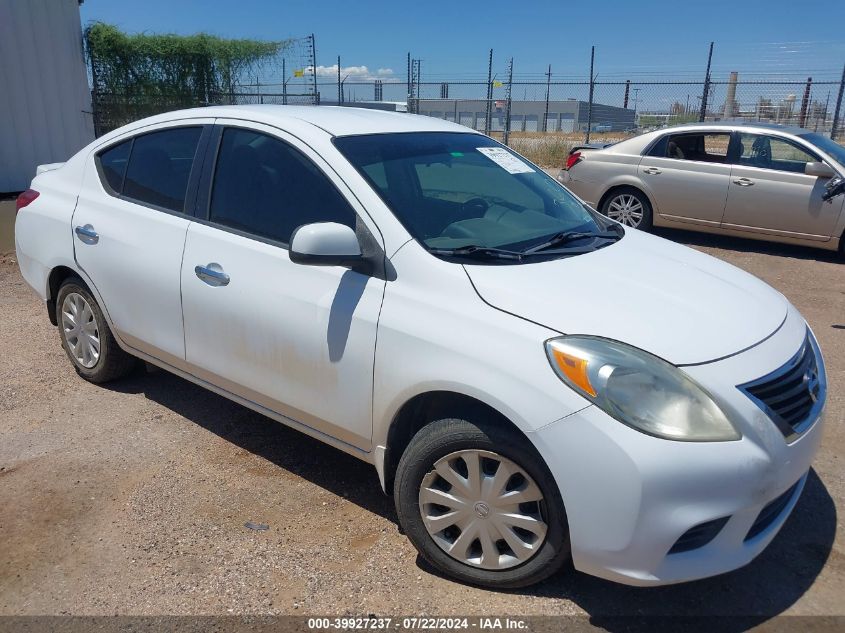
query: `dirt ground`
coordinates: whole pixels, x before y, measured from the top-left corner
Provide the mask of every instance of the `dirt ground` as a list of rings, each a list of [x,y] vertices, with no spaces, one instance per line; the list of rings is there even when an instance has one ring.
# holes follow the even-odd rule
[[[636,589],[600,580],[569,570],[531,589],[506,593],[481,590],[452,582],[430,572],[398,529],[391,500],[381,494],[374,468],[167,373],[139,371],[130,378],[102,387],[78,379],[60,348],[56,329],[49,324],[43,305],[23,283],[12,255],[0,262],[0,614],[367,614],[392,615],[589,614],[600,625],[604,616],[662,614],[739,614],[769,617],[781,614],[845,614],[845,533],[838,515],[845,510],[845,430],[845,264],[822,252],[669,231],[664,235],[712,254],[756,274],[784,293],[809,318],[827,358],[830,387],[827,430],[820,455],[796,510],[770,548],[745,569],[708,580],[664,588]],[[245,529],[247,520],[268,524],[267,532]]]

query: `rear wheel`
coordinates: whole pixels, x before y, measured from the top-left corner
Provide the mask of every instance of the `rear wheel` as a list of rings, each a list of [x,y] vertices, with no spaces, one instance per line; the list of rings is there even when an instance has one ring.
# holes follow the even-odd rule
[[[78,374],[87,380],[96,383],[102,383],[124,376],[134,367],[136,359],[122,350],[116,342],[97,303],[82,281],[77,277],[70,277],[61,284],[56,299],[56,318],[59,328],[61,343]]]
[[[632,187],[625,187],[614,190],[604,201],[600,210],[602,214],[627,226],[644,230],[649,230],[652,226],[652,209],[648,198],[640,191]]]
[[[443,573],[472,584],[501,589],[523,587],[540,581],[557,571],[569,558],[568,528],[562,501],[553,477],[530,443],[513,430],[462,419],[442,419],[427,425],[414,437],[400,460],[394,490],[395,502],[402,527],[423,558]]]

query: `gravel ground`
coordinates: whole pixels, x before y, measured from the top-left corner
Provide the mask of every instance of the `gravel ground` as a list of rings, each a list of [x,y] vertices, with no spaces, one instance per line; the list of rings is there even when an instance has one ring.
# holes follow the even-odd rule
[[[845,614],[843,529],[836,515],[845,509],[843,478],[845,399],[845,264],[822,252],[674,232],[665,234],[749,270],[782,291],[808,317],[826,354],[830,383],[828,422],[823,448],[797,509],[771,547],[747,568],[716,578],[667,588],[635,589],[596,579],[569,570],[531,589],[505,593],[476,589],[443,579],[428,569],[398,530],[391,500],[382,494],[373,468],[168,373],[143,371],[109,386],[92,385],[75,376],[39,301],[25,285],[11,256],[0,258],[0,543],[0,614],[459,614],[588,614],[600,624],[602,616],[658,614]],[[245,529],[247,520],[268,524],[266,532]]]

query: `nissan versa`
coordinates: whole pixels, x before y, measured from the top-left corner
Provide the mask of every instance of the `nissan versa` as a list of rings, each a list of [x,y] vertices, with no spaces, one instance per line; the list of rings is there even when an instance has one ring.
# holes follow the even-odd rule
[[[45,165],[18,201],[16,245],[22,275],[45,302],[71,363],[82,378],[99,383],[123,376],[141,358],[374,464],[385,491],[393,494],[401,527],[428,562],[464,582],[500,588],[525,586],[547,577],[571,559],[577,570],[636,586],[675,583],[726,572],[748,563],[772,541],[798,500],[821,436],[827,378],[818,345],[804,318],[779,292],[728,264],[598,215],[547,174],[496,142],[457,124],[405,114],[327,107],[245,106],[178,111],[139,121],[101,137],[63,164]]]

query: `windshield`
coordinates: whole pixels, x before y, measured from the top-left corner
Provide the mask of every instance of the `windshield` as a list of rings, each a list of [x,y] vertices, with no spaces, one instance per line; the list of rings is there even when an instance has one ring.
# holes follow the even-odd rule
[[[413,237],[435,254],[446,255],[533,255],[530,251],[551,255],[564,248],[581,252],[593,249],[619,238],[622,230],[608,234],[610,224],[589,210],[553,179],[512,152],[508,148],[485,136],[469,133],[418,132],[337,137],[334,144],[370,183]]]
[[[835,159],[840,165],[845,166],[845,148],[832,140],[816,133],[809,133],[805,134],[800,134],[799,137],[817,147]]]

